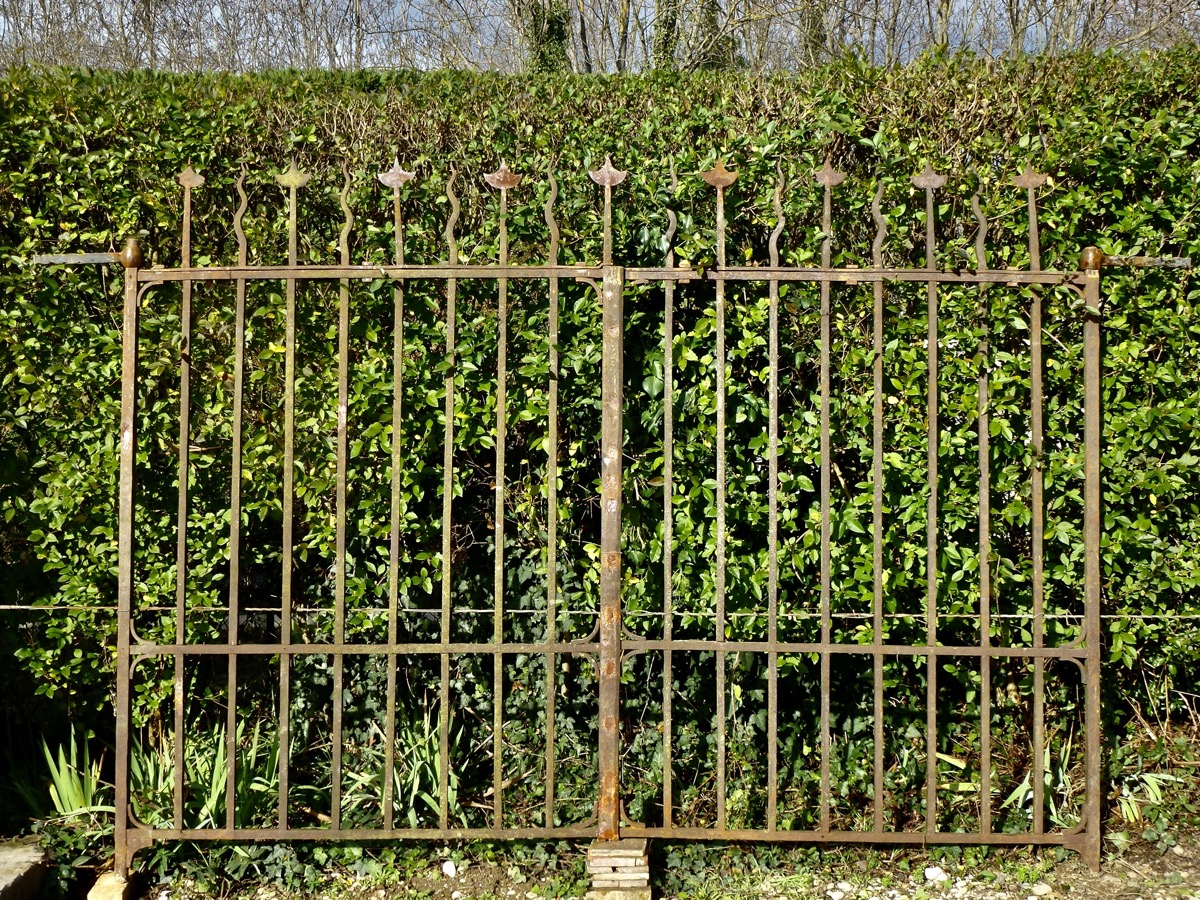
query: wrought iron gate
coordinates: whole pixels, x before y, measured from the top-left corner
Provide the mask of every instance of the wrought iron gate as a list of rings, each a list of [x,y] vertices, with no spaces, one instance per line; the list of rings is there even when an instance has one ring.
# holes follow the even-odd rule
[[[886,267],[882,251],[887,233],[879,188],[871,208],[877,227],[871,267],[833,266],[833,191],[845,178],[827,165],[815,175],[824,193],[819,265],[780,265],[782,179],[776,190],[769,265],[728,266],[724,200],[736,176],[721,164],[701,176],[716,190],[716,266],[705,272],[677,264],[670,249],[661,268],[623,268],[613,261],[612,192],[626,177],[607,162],[589,175],[603,190],[603,254],[598,266],[560,264],[553,175],[545,215],[551,248],[545,265],[514,265],[509,262],[507,197],[521,179],[503,165],[484,180],[499,193],[499,252],[491,265],[460,265],[455,229],[460,207],[450,180],[445,263],[418,266],[405,261],[402,188],[414,175],[395,166],[378,178],[391,192],[395,233],[394,263],[382,266],[352,263],[348,175],[340,198],[345,217],[336,265],[300,264],[296,204],[309,177],[292,166],[276,178],[287,194],[288,263],[278,266],[251,265],[243,221],[249,200],[239,179],[240,206],[233,222],[239,249],[235,265],[193,265],[191,250],[191,194],[204,180],[189,167],[183,174],[182,258],[178,267],[145,266],[136,242],[118,256],[124,268],[123,370],[120,439],[119,601],[116,678],[116,866],[125,872],[134,854],[155,840],[397,838],[615,838],[619,836],[786,841],[1062,845],[1081,852],[1094,868],[1100,862],[1100,636],[1101,446],[1100,251],[1084,249],[1077,272],[1041,270],[1036,192],[1046,179],[1028,169],[1013,181],[1027,199],[1029,268],[990,268],[987,263],[987,218],[973,199],[978,228],[973,265],[958,270],[937,269],[935,194],[946,179],[928,169],[912,180],[924,199],[925,267]],[[434,642],[401,641],[398,632],[399,439],[392,443],[388,636],[383,643],[349,643],[345,635],[350,283],[381,279],[393,285],[393,435],[402,433],[404,289],[416,280],[444,285],[447,360],[454,360],[456,292],[461,281],[486,280],[496,284],[498,315],[493,639],[456,641],[451,630],[455,380],[452,366],[445,380],[440,610],[432,610],[440,635]],[[939,290],[955,285],[1032,288],[1028,310],[1031,612],[1029,644],[993,643],[990,538],[991,515],[988,336],[982,332],[978,384],[979,641],[974,647],[939,643],[939,566],[927,563],[923,639],[895,644],[887,640],[884,479],[885,441],[885,311],[888,292],[908,282],[926,286],[927,561],[939,554]],[[566,641],[555,633],[556,448],[558,397],[558,303],[563,279],[592,285],[602,309],[599,614],[591,636]],[[228,620],[225,642],[187,643],[187,542],[192,295],[199,284],[229,283],[236,293]],[[508,290],[518,280],[544,282],[549,299],[550,361],[547,472],[547,630],[544,642],[507,642],[504,632],[506,364]],[[297,284],[338,282],[336,486],[336,562],[332,644],[294,639],[292,589]],[[282,587],[278,642],[239,641],[238,562],[247,284],[283,283],[285,297]],[[140,308],[152,288],[177,283],[182,290],[175,641],[143,641],[134,629]],[[674,635],[673,572],[674,313],[680,283],[709,284],[715,291],[715,541],[711,638]],[[732,638],[727,607],[727,291],[765,283],[769,292],[768,520],[765,637]],[[867,636],[850,643],[834,637],[833,480],[831,410],[832,288],[845,285],[871,286],[871,465],[873,566]],[[663,300],[662,627],[658,637],[631,631],[622,611],[622,540],[625,293],[632,284],[659,284]],[[819,629],[805,640],[780,631],[780,313],[783,288],[809,284],[819,290],[819,600],[811,607]],[[1082,619],[1074,640],[1047,639],[1045,597],[1043,290],[1064,286],[1079,296],[1084,368]],[[438,767],[437,825],[404,826],[395,819],[394,750],[398,656],[432,658],[439,664]],[[485,825],[461,827],[449,812],[450,660],[463,654],[491,658],[494,696],[491,800]],[[289,672],[294,660],[315,654],[332,659],[332,804],[327,820],[312,828],[289,821]],[[385,658],[383,827],[342,827],[342,710],[346,656]],[[184,827],[185,674],[187,663],[204,657],[227,660],[229,690],[223,827]],[[131,686],[138,661],[165,658],[175,674],[173,814],[169,828],[138,823],[130,808]],[[545,814],[541,827],[506,826],[503,758],[505,655],[545,657]],[[556,661],[567,655],[593,656],[598,674],[596,815],[590,822],[555,824]],[[938,668],[955,661],[980,667],[978,828],[966,832],[939,827]],[[238,826],[238,658],[255,656],[273,660],[279,672],[278,802],[273,824]],[[915,826],[885,821],[885,663],[889,659],[925,664],[925,744],[923,820]],[[1026,660],[1030,667],[1029,828],[1016,833],[993,828],[991,671],[996,661]],[[674,775],[676,665],[702,656],[714,664],[715,811],[704,824],[681,819]],[[661,801],[657,821],[639,824],[623,805],[621,679],[634,657],[661,658]],[[1086,783],[1081,816],[1073,826],[1047,825],[1045,814],[1045,687],[1047,663],[1071,661],[1081,672]],[[766,794],[761,826],[731,819],[728,804],[728,661],[741,656],[765,657]],[[831,809],[838,781],[832,770],[831,693],[836,674],[856,665],[870,670],[871,808],[859,827],[843,827]],[[797,764],[818,772],[814,827],[798,827],[780,815],[780,771],[780,660],[815,660],[820,695],[815,744]],[[99,262],[107,255],[40,258],[42,263]]]

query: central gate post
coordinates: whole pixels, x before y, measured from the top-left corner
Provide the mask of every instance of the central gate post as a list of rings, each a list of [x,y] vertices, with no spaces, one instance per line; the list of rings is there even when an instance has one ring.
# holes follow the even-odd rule
[[[603,270],[602,303],[602,430],[601,453],[601,549],[599,659],[599,722],[598,755],[599,759],[598,838],[604,842],[619,838],[619,695],[621,656],[621,494],[623,435],[623,303],[624,269],[607,264]]]
[[[601,292],[602,306],[601,558],[599,648],[599,728],[598,743],[599,785],[597,817],[598,834],[588,853],[588,867],[593,886],[589,900],[650,900],[649,871],[645,839],[620,839],[619,786],[620,726],[620,683],[622,650],[621,557],[621,493],[623,438],[623,292],[626,272],[622,267],[612,265],[607,245]]]

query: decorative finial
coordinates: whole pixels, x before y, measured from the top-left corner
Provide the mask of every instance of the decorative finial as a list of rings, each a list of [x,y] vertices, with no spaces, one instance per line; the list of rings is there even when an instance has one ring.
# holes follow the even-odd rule
[[[294,159],[290,160],[288,169],[282,173],[278,173],[275,177],[281,187],[297,189],[302,187],[308,183],[311,177],[310,174],[300,171],[297,167]]]
[[[196,172],[190,164],[177,176],[177,180],[184,188],[195,188],[204,184],[205,180],[203,176]]]
[[[399,166],[398,157],[394,159],[393,166],[388,170],[378,174],[378,180],[385,186],[397,189],[415,177],[415,172],[404,170]]]
[[[918,175],[912,178],[912,182],[916,187],[928,190],[931,189],[937,189],[943,187],[947,180],[945,175],[937,173],[927,164],[922,172]]]
[[[521,176],[512,172],[503,160],[495,173],[484,174],[484,180],[492,187],[496,189],[505,190],[513,188],[517,186],[521,180]]]
[[[726,169],[724,160],[719,160],[714,167],[701,175],[702,179],[711,186],[722,188],[727,187],[734,183],[738,177],[736,172],[732,172]]]
[[[589,171],[589,175],[595,183],[602,186],[613,187],[623,182],[627,176],[627,171],[618,170],[613,167],[610,156],[606,155],[604,164],[597,170]]]
[[[819,183],[828,187],[833,187],[843,182],[846,178],[846,174],[834,170],[828,158],[825,159],[823,167],[814,174],[815,180]]]
[[[1047,175],[1034,170],[1029,163],[1026,163],[1023,171],[1012,179],[1012,184],[1016,187],[1031,189],[1035,189],[1043,185],[1047,180]]]
[[[126,242],[121,252],[117,258],[119,263],[125,268],[140,268],[143,263],[143,254],[139,243],[136,238],[130,237]]]

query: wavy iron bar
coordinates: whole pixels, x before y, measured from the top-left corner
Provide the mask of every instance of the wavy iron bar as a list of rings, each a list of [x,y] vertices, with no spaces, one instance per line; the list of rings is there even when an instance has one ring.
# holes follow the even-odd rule
[[[600,189],[602,259],[591,265],[561,265],[557,181],[551,171],[543,211],[551,249],[541,265],[509,262],[509,194],[529,193],[529,177],[501,164],[482,179],[498,194],[499,252],[494,262],[464,263],[457,243],[459,173],[450,172],[444,260],[417,264],[405,258],[404,215],[415,173],[394,164],[376,176],[392,202],[393,262],[383,265],[353,263],[352,177],[344,170],[340,198],[343,217],[336,264],[300,264],[297,209],[311,176],[292,163],[274,178],[287,197],[286,265],[251,265],[243,223],[248,204],[244,171],[237,181],[236,262],[195,267],[191,259],[192,196],[205,182],[189,165],[178,178],[183,191],[182,256],[179,267],[145,266],[135,241],[118,254],[43,255],[40,264],[121,262],[125,269],[120,467],[115,868],[127,873],[133,855],[157,840],[275,840],[411,838],[667,838],[918,844],[1055,844],[1078,850],[1094,868],[1100,860],[1100,376],[1100,269],[1112,265],[1187,266],[1189,261],[1110,257],[1086,247],[1076,271],[1047,271],[1041,267],[1037,197],[1047,178],[1028,167],[1010,182],[1026,195],[1029,266],[993,270],[987,259],[988,221],[977,194],[970,202],[978,229],[970,268],[938,269],[937,198],[948,180],[928,166],[905,188],[875,183],[870,210],[876,228],[869,268],[839,264],[835,215],[846,177],[827,160],[804,189],[821,192],[820,265],[781,265],[788,175],[777,165],[768,265],[728,266],[726,204],[741,203],[739,175],[721,160],[699,177],[715,191],[714,266],[705,273],[676,263],[677,210],[668,207],[664,265],[640,268],[620,266],[613,225],[614,192],[628,177],[608,159],[589,176]],[[1016,285],[1029,297],[1033,640],[1029,647],[996,644],[991,564],[979,571],[980,644],[963,648],[939,643],[941,572],[927,565],[923,640],[905,645],[888,640],[895,614],[888,608],[884,547],[885,315],[888,292],[903,283],[924,284],[926,297],[927,481],[926,559],[935,560],[943,548],[939,503],[939,293],[944,285],[978,286],[980,316],[986,324],[993,291]],[[405,413],[404,296],[408,281],[433,282],[445,290],[445,355],[456,357],[456,287],[465,280],[495,283],[499,313],[496,398],[493,625],[490,642],[456,640],[453,548],[456,400],[454,370],[445,379],[440,610],[408,610],[398,588],[403,470],[412,452],[396,440],[391,449],[386,643],[355,645],[346,637],[350,283],[366,279],[393,282],[392,433],[399,436]],[[226,757],[237,760],[237,659],[250,654],[278,660],[279,709],[288,711],[293,659],[315,654],[331,657],[334,687],[330,827],[304,827],[290,820],[288,714],[279,716],[279,781],[274,824],[237,828],[237,772],[228,766],[223,827],[193,829],[184,821],[182,780],[174,784],[171,827],[153,828],[134,819],[130,808],[131,680],[137,659],[172,657],[176,734],[184,735],[183,696],[189,666],[205,656],[227,656],[229,693]],[[1034,668],[1031,830],[1022,834],[1000,833],[992,829],[990,690],[982,691],[980,827],[968,833],[941,830],[938,753],[925,753],[924,820],[915,831],[889,825],[886,807],[884,663],[888,657],[910,657],[926,670],[924,746],[938,747],[938,671],[947,661],[978,660],[986,684],[995,659],[1028,659]],[[187,567],[189,348],[192,293],[218,281],[236,285],[228,633],[226,643],[190,643]],[[139,309],[146,292],[174,282],[183,289],[177,565],[173,643],[154,643],[136,635],[132,616],[138,600],[134,575]],[[505,610],[507,300],[513,280],[545,282],[550,305],[547,452],[549,488],[545,641],[510,641]],[[310,644],[293,630],[292,556],[295,548],[296,294],[301,282],[338,281],[334,643]],[[589,285],[601,310],[600,547],[600,601],[595,626],[582,640],[564,640],[557,631],[558,404],[573,400],[558,394],[558,305],[562,280]],[[285,312],[282,592],[277,641],[245,643],[237,630],[245,604],[238,590],[247,284],[283,283]],[[731,283],[765,284],[769,293],[769,379],[766,640],[738,640],[733,624],[744,611],[728,608],[726,295]],[[438,657],[438,825],[405,828],[393,814],[402,799],[391,776],[383,779],[383,828],[343,827],[340,816],[345,655],[386,656],[385,772],[395,771],[396,708],[409,702],[398,677],[397,658],[406,654]],[[1042,293],[1050,287],[1065,287],[1081,297],[1084,368],[1084,609],[1079,640],[1058,645],[1047,638],[1044,576]],[[820,295],[820,465],[819,636],[799,642],[778,628],[796,618],[780,604],[780,294],[786,283],[817,285]],[[707,639],[678,638],[671,625],[684,611],[673,606],[675,417],[679,400],[674,361],[676,303],[708,283],[715,303],[715,543],[712,633]],[[647,638],[631,629],[640,614],[623,612],[622,463],[625,425],[623,297],[630,284],[660,284],[663,298],[663,461],[662,638]],[[515,827],[505,808],[505,704],[493,703],[489,825],[469,828],[455,825],[450,813],[452,659],[464,654],[491,656],[495,697],[505,692],[507,660],[520,653],[545,658],[544,804],[541,825]],[[872,609],[859,618],[870,638],[851,645],[834,639],[832,410],[837,400],[831,375],[834,291],[871,285]],[[791,829],[780,814],[779,768],[779,656],[810,653],[819,660],[820,718],[816,757],[806,762],[819,782],[817,828]],[[555,731],[561,656],[592,656],[598,676],[596,813],[589,821],[560,825]],[[837,788],[831,729],[833,660],[855,660],[872,673],[873,786],[869,828],[838,828],[830,807]],[[748,653],[765,654],[769,781],[761,829],[730,823],[727,745],[731,690],[727,665]],[[1043,759],[1047,662],[1077,664],[1084,689],[1085,796],[1081,821],[1071,829],[1046,828]],[[662,802],[657,821],[633,822],[622,801],[630,794],[619,764],[627,745],[619,685],[629,659],[648,652],[662,653]],[[710,827],[683,824],[676,782],[675,673],[681,657],[714,660],[714,807]],[[895,190],[924,197],[925,265],[892,267],[885,262],[885,196]],[[979,345],[979,551],[990,560],[989,335],[985,325]],[[414,612],[438,621],[440,640],[426,645],[400,641],[397,622]],[[673,167],[669,175],[672,207],[682,192]],[[182,771],[182,739],[175,742],[175,771]]]

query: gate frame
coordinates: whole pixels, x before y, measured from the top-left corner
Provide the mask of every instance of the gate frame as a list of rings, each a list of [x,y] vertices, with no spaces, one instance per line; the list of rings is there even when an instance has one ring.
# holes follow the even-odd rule
[[[295,840],[423,838],[595,838],[645,837],[859,843],[1061,845],[1081,853],[1091,869],[1099,869],[1101,853],[1100,681],[1101,659],[1101,267],[1188,263],[1107,257],[1094,246],[1083,249],[1078,272],[1041,270],[1035,193],[1046,177],[1027,168],[1012,183],[1027,192],[1031,268],[995,270],[986,267],[986,222],[974,197],[979,269],[947,272],[935,268],[934,193],[946,180],[928,168],[912,180],[926,199],[926,267],[883,266],[879,190],[871,208],[879,226],[871,269],[831,266],[831,190],[845,178],[827,165],[814,176],[824,189],[822,261],[820,267],[780,267],[777,241],[783,229],[782,176],[774,198],[779,221],[770,241],[770,266],[726,266],[724,192],[738,177],[721,163],[701,176],[717,191],[717,265],[707,272],[676,266],[670,249],[661,268],[625,268],[612,262],[612,189],[627,176],[607,161],[590,175],[604,193],[603,258],[599,266],[564,266],[557,263],[558,230],[552,212],[557,183],[544,210],[552,238],[547,265],[509,265],[507,257],[507,192],[521,180],[503,165],[484,179],[500,193],[500,257],[493,265],[459,265],[454,233],[458,212],[452,171],[447,193],[453,210],[445,231],[448,263],[416,266],[404,261],[400,188],[414,175],[395,166],[378,178],[393,190],[397,262],[385,266],[351,265],[347,239],[354,219],[346,202],[351,180],[345,174],[340,265],[299,265],[297,258],[297,193],[310,178],[293,165],[276,177],[288,196],[288,265],[250,266],[241,221],[247,207],[243,172],[237,186],[242,202],[234,221],[240,252],[235,266],[191,265],[191,191],[205,181],[189,167],[178,177],[184,191],[182,258],[179,268],[144,267],[140,247],[132,238],[120,254],[43,255],[33,261],[42,264],[119,262],[124,268],[121,401],[116,690],[115,869],[127,876],[133,855],[156,840]],[[284,512],[286,574],[290,542],[295,287],[298,280],[340,281],[338,456],[338,579],[344,583],[346,459],[346,313],[350,279],[393,279],[399,323],[407,280],[432,280],[446,284],[452,355],[455,286],[461,278],[496,281],[504,312],[508,279],[547,280],[556,301],[560,277],[592,285],[602,307],[601,548],[599,623],[591,638],[565,643],[551,634],[544,644],[505,644],[499,624],[494,643],[457,645],[448,640],[449,556],[443,549],[443,627],[441,643],[399,644],[395,635],[395,537],[393,533],[391,630],[387,645],[345,644],[343,635],[344,591],[339,587],[334,644],[294,644],[288,636],[289,598],[285,574],[283,623],[279,644],[238,645],[236,597],[230,600],[231,631],[226,644],[186,644],[184,578],[186,546],[190,300],[194,281],[233,282],[238,290],[235,417],[240,415],[245,291],[248,281],[285,281],[288,307]],[[830,285],[873,283],[876,305],[876,372],[881,365],[879,318],[886,283],[926,283],[930,314],[930,430],[937,429],[937,290],[939,284],[1067,286],[1083,301],[1084,409],[1084,610],[1082,638],[1069,646],[1042,645],[1041,554],[1035,549],[1034,647],[991,646],[985,588],[981,588],[981,647],[936,645],[936,566],[930,572],[929,640],[923,645],[883,644],[877,618],[873,645],[835,644],[829,633],[830,551],[829,414]],[[386,779],[383,829],[340,829],[340,751],[333,747],[333,829],[298,829],[287,826],[287,676],[291,654],[330,654],[336,661],[334,695],[340,694],[342,653],[389,655],[388,716],[394,721],[396,656],[401,653],[435,654],[441,659],[444,694],[451,654],[493,654],[498,685],[502,685],[504,654],[518,651],[547,655],[549,681],[556,653],[599,655],[599,791],[595,825],[503,828],[500,753],[495,758],[495,828],[448,828],[444,768],[439,828],[393,828],[390,777]],[[714,641],[673,641],[669,627],[661,641],[623,637],[621,600],[621,489],[623,425],[623,294],[628,285],[658,281],[665,288],[668,344],[675,283],[703,278],[715,282],[718,320],[717,631]],[[781,643],[775,633],[776,572],[772,571],[770,637],[765,643],[724,641],[724,292],[729,281],[768,282],[772,300],[771,493],[771,560],[776,557],[778,291],[781,282],[817,283],[821,290],[822,640],[814,645]],[[1032,658],[1035,668],[1031,833],[991,832],[988,751],[984,738],[981,797],[982,827],[977,833],[936,830],[936,756],[927,751],[927,826],[924,832],[887,832],[882,829],[881,667],[884,655],[923,655],[928,662],[927,735],[936,736],[936,658],[979,657],[986,686],[991,658]],[[227,655],[233,695],[238,653],[279,655],[281,768],[279,827],[234,828],[234,753],[229,753],[227,828],[183,829],[182,740],[175,745],[174,829],[153,829],[135,822],[129,805],[130,683],[135,658],[170,655],[175,661],[175,734],[182,735],[184,656]],[[620,673],[627,653],[665,650],[664,715],[669,773],[671,651],[712,650],[718,659],[718,828],[679,828],[670,823],[670,775],[664,784],[664,826],[623,823],[620,804]],[[132,629],[139,305],[150,288],[175,281],[182,285],[184,354],[181,364],[179,592],[175,644],[137,642]],[[809,831],[780,831],[775,822],[776,657],[780,651],[819,653],[822,684],[821,828]],[[875,827],[869,831],[841,831],[829,827],[829,669],[831,654],[851,650],[873,657],[875,673]],[[766,830],[725,828],[724,654],[741,651],[766,652],[770,660],[770,803]],[[1042,684],[1045,661],[1058,659],[1079,664],[1085,685],[1086,793],[1082,819],[1073,829],[1046,834],[1043,821]],[[1036,290],[1031,320],[1033,364],[1034,548],[1041,540],[1041,292]],[[503,387],[498,398],[497,621],[502,613]],[[240,424],[235,430],[231,528],[237,519]],[[879,613],[880,485],[876,468],[876,617]],[[980,427],[981,484],[987,484],[987,428]],[[452,387],[447,397],[446,453],[452,453]],[[987,539],[988,493],[981,489],[981,542]],[[553,691],[547,698],[550,764],[553,758]],[[937,443],[930,443],[930,482],[936,486]],[[983,732],[986,736],[990,690],[981,692]],[[340,739],[340,701],[335,701],[333,736]],[[876,391],[876,437],[879,442],[881,393]],[[930,529],[930,559],[936,559],[936,526]],[[930,521],[936,523],[936,490],[930,493]],[[981,407],[986,406],[986,372],[981,375]],[[505,325],[502,317],[499,355],[503,366]],[[444,758],[446,707],[440,712]],[[500,739],[501,704],[497,703],[496,741]],[[237,705],[230,701],[231,743]],[[444,528],[450,521],[447,489]],[[670,498],[670,468],[664,489]]]

